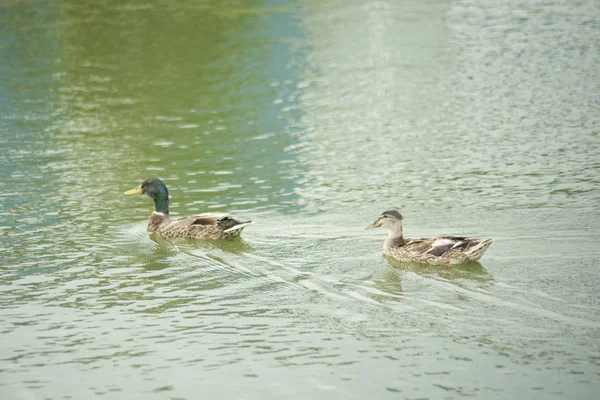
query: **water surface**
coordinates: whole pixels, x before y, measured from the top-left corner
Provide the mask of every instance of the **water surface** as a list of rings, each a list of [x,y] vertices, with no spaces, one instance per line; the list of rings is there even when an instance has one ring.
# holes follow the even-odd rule
[[[599,44],[598,4],[591,1],[426,2],[366,1],[286,2],[239,1],[178,3],[160,2],[7,1],[0,6],[0,171],[0,292],[0,393],[3,399],[90,398],[117,399],[273,398],[428,399],[493,398],[590,399],[600,390],[599,203]],[[362,230],[384,210],[397,207],[405,217],[405,234],[415,237],[443,233],[493,237],[496,241],[479,264],[443,268],[391,263],[380,255],[385,232]],[[121,194],[152,175],[164,179],[172,195],[171,213],[179,215],[226,210],[255,221],[237,242],[166,241],[144,231],[152,205],[148,198],[126,198]]]

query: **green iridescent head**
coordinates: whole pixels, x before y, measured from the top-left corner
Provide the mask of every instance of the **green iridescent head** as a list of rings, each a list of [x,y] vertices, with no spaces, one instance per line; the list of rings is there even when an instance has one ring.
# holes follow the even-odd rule
[[[133,195],[145,194],[154,200],[155,206],[155,211],[168,214],[169,197],[166,185],[158,178],[151,178],[142,182],[142,184],[131,190],[124,192],[124,195],[128,196]]]

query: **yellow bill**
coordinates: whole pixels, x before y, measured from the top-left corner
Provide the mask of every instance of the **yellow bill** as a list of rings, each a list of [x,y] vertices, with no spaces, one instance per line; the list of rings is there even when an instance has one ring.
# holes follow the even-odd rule
[[[142,188],[141,185],[140,185],[135,188],[131,190],[124,192],[124,195],[127,196],[143,194]]]

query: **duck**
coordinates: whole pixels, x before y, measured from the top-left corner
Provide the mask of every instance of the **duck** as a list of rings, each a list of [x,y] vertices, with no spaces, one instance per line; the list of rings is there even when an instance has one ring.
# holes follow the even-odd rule
[[[415,239],[403,238],[403,216],[396,210],[389,210],[382,213],[375,222],[364,229],[371,229],[382,227],[387,228],[389,232],[383,246],[383,254],[400,262],[415,262],[436,265],[447,265],[477,262],[493,242],[493,239],[481,239],[458,236],[438,236]]]
[[[168,190],[163,181],[157,178],[145,179],[139,186],[131,190],[124,192],[124,196],[139,195],[146,195],[153,199],[155,206],[154,212],[150,216],[148,224],[148,231],[157,233],[164,238],[188,238],[204,240],[221,239],[232,239],[240,236],[243,229],[253,221],[240,221],[233,218],[230,214],[224,213],[207,213],[174,219],[169,216],[169,197]]]

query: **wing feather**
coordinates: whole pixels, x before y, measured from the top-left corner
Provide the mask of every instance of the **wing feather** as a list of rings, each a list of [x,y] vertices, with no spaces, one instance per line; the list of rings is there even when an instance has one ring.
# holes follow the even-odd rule
[[[216,225],[218,221],[216,218],[205,217],[201,217],[199,218],[191,218],[192,221],[191,221],[190,225]]]

